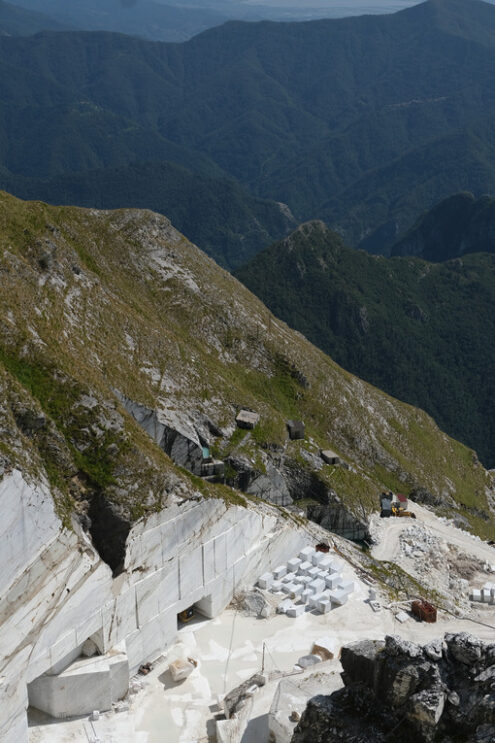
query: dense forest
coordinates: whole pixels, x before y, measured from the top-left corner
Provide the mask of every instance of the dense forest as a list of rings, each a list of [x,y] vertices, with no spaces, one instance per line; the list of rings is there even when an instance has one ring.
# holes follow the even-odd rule
[[[83,204],[97,199],[100,170],[119,168],[123,180],[122,197],[135,198],[143,193],[133,188],[134,166],[169,162],[186,168],[193,173],[235,182],[253,197],[287,204],[298,221],[320,218],[339,231],[349,244],[385,254],[426,208],[457,191],[470,191],[476,196],[495,191],[495,6],[475,0],[432,0],[394,14],[295,23],[231,22],[209,30],[182,44],[158,43],[111,33],[47,32],[31,37],[0,37],[0,186],[26,197],[37,196],[62,203],[73,199],[75,189],[66,189],[59,179],[66,176],[85,183]],[[165,193],[159,178],[150,177],[146,195],[151,205],[168,215],[180,209],[170,188]],[[189,179],[189,203],[202,201],[205,189]],[[197,211],[188,218],[189,234],[200,234]],[[261,231],[275,237],[272,225],[261,224]],[[199,245],[219,256],[211,244]],[[237,265],[231,255],[223,264]],[[107,192],[108,206],[116,199]]]
[[[345,368],[393,395],[428,411],[446,432],[475,448],[486,466],[495,466],[495,254],[472,254],[442,263],[430,263],[418,258],[374,256],[346,247],[337,235],[317,221],[302,226],[289,237],[265,250],[236,274],[273,312],[302,333]]]

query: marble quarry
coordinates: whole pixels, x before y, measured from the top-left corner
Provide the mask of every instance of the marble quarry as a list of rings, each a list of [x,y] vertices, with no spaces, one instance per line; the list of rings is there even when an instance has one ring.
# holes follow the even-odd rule
[[[87,533],[74,521],[71,529],[65,528],[56,513],[48,485],[35,483],[15,470],[0,481],[0,544],[2,571],[0,575],[0,738],[3,743],[28,743],[27,708],[29,704],[59,718],[108,708],[127,693],[129,678],[143,663],[156,659],[175,641],[179,612],[191,606],[206,617],[215,617],[229,604],[236,592],[250,587],[259,575],[277,573],[285,585],[290,581],[289,597],[298,595],[300,601],[307,582],[325,588],[325,576],[332,576],[329,563],[324,571],[319,556],[307,551],[287,569],[289,557],[300,552],[308,540],[304,532],[269,509],[256,510],[230,505],[219,499],[172,500],[165,509],[135,523],[127,537],[124,570],[116,579],[95,550]],[[317,577],[299,571],[303,562],[319,568]],[[286,566],[285,572],[277,570],[279,565]]]
[[[344,579],[342,575],[344,563],[332,554],[327,554],[317,551],[313,546],[307,546],[299,551],[298,557],[293,557],[270,572],[266,572],[259,577],[257,583],[258,587],[284,597],[278,606],[277,611],[291,617],[298,617],[305,612],[313,610],[319,613],[327,613],[333,608],[345,604],[350,596],[354,591],[354,582]]]

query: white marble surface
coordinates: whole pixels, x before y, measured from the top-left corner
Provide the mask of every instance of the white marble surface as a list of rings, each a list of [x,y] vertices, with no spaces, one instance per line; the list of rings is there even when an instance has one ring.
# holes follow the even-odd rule
[[[177,614],[194,603],[206,616],[217,616],[231,600],[234,593],[252,585],[260,574],[277,566],[299,552],[307,540],[304,534],[290,522],[277,518],[267,507],[261,512],[239,507],[228,507],[223,501],[211,499],[176,504],[134,525],[128,536],[124,574],[113,580],[110,568],[100,560],[86,535],[75,527],[74,531],[65,531],[55,512],[47,486],[30,484],[19,471],[4,477],[0,484],[0,685],[0,740],[4,743],[27,743],[27,685],[48,671],[58,672],[71,663],[88,637],[97,636],[103,652],[125,641],[131,674],[142,663],[158,656],[174,641],[177,630]]]

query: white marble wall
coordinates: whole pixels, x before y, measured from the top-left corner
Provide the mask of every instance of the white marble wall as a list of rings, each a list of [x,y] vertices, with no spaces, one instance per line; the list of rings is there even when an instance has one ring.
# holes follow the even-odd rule
[[[261,573],[288,559],[307,543],[307,537],[290,523],[253,510],[228,506],[218,499],[192,501],[170,507],[135,525],[129,534],[124,574],[113,580],[110,570],[99,558],[85,534],[65,531],[55,513],[48,488],[26,482],[18,471],[0,482],[0,676],[0,739],[4,743],[22,743],[27,740],[27,684],[48,671],[56,672],[70,664],[84,640],[98,632],[103,652],[125,640],[131,674],[143,662],[160,655],[175,638],[178,613],[195,602],[206,616],[215,616],[229,603],[235,591],[253,583]]]

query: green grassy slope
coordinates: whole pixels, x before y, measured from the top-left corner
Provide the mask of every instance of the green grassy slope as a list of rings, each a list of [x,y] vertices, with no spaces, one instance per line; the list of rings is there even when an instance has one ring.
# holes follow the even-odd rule
[[[493,518],[489,515],[492,481],[470,450],[444,435],[424,412],[401,403],[347,373],[305,339],[274,318],[259,300],[173,229],[165,218],[151,213],[131,210],[99,212],[26,203],[0,194],[0,268],[2,280],[0,299],[0,365],[4,403],[0,411],[2,454],[11,465],[25,461],[44,466],[59,495],[60,508],[67,514],[73,506],[83,510],[89,492],[95,492],[133,519],[163,503],[174,468],[120,408],[115,390],[184,424],[207,417],[224,432],[214,445],[224,452],[234,449],[255,462],[271,455],[272,447],[287,444],[286,419],[303,418],[307,427],[307,442],[289,444],[286,454],[295,463],[307,460],[308,449],[331,446],[345,457],[354,471],[323,469],[315,476],[334,488],[348,508],[363,515],[377,509],[377,494],[383,486],[406,490],[421,484],[453,504],[450,508],[468,518],[474,530],[485,535],[493,531]],[[254,435],[236,439],[233,417],[242,405],[259,411],[261,424]],[[235,491],[195,480],[193,486],[222,497],[237,498]],[[41,408],[49,421],[38,430],[33,422]],[[486,512],[488,521],[480,517],[475,508]],[[161,485],[160,470],[169,475]]]
[[[123,207],[149,208],[168,216],[172,221],[190,240],[199,245],[223,267],[234,269],[248,260],[262,248],[290,232],[297,224],[286,206],[249,195],[246,189],[230,179],[199,173],[170,162],[157,163],[139,163],[121,167],[111,167],[45,179],[36,179],[4,174],[2,181],[10,190],[28,198],[41,198],[48,202],[108,209]]]

